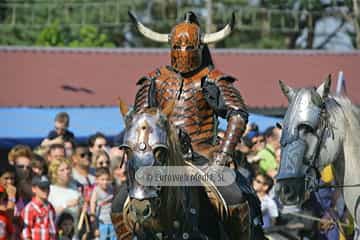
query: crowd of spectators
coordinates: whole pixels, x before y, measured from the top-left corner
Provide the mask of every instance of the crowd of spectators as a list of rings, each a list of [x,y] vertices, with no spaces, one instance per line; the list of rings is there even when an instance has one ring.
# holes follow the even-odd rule
[[[124,185],[126,178],[124,166],[122,162],[124,152],[118,147],[121,137],[116,139],[116,142],[112,148],[105,135],[101,133],[96,133],[89,138],[87,144],[76,143],[74,134],[68,130],[70,119],[67,113],[62,112],[56,115],[53,128],[39,146],[32,149],[24,145],[18,145],[12,148],[8,155],[8,163],[0,169],[0,239],[22,239],[43,240],[60,239],[64,240],[85,239],[116,239],[115,233],[110,217],[111,203],[116,195],[116,189]],[[256,125],[250,123],[241,141],[237,144],[234,158],[237,168],[249,181],[261,202],[264,228],[270,228],[277,225],[281,222],[281,206],[275,197],[274,190],[275,179],[280,163],[280,143],[281,129],[277,127],[270,127],[261,133]],[[319,231],[325,239],[338,239],[330,236],[341,236],[335,224],[319,224]],[[325,204],[319,200],[318,204],[333,206],[331,199]],[[219,131],[217,136],[220,142],[225,132]],[[319,215],[327,217],[326,212]]]
[[[87,144],[80,144],[76,142],[74,134],[69,130],[70,118],[67,113],[61,112],[55,116],[54,127],[44,139],[41,144],[33,149],[25,145],[17,145],[11,149],[8,155],[8,161],[0,169],[0,240],[5,239],[47,240],[56,239],[68,240],[81,239],[104,239],[113,240],[117,238],[112,225],[110,215],[111,203],[114,197],[116,189],[123,184],[126,179],[124,165],[119,164],[123,158],[123,151],[117,147],[111,148],[105,135],[99,132],[89,137]]]

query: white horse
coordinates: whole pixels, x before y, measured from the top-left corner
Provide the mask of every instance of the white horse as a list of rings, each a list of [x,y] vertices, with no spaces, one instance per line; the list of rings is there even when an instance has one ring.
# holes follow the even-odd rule
[[[336,184],[340,187],[347,207],[354,218],[357,228],[355,239],[360,239],[358,228],[360,221],[360,179],[360,110],[346,97],[329,96],[331,82],[330,77],[322,84],[317,88],[307,88],[294,89],[286,85],[280,81],[280,86],[283,92],[288,99],[289,105],[283,123],[283,131],[281,139],[282,152],[279,172],[277,178],[277,192],[280,199],[283,204],[288,205],[301,204],[305,198],[307,193],[316,189],[319,185],[319,173],[327,164],[332,164],[334,171]]]

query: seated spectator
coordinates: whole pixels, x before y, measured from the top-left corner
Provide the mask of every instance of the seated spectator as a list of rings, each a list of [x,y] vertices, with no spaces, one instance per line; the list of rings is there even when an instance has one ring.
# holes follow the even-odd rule
[[[70,118],[67,112],[61,112],[57,114],[55,118],[55,123],[54,130],[50,131],[47,138],[51,140],[59,136],[62,136],[64,140],[70,139],[74,139],[74,134],[70,131],[68,130],[70,123]]]
[[[49,180],[44,176],[35,176],[32,180],[32,189],[34,196],[32,200],[25,207],[21,212],[21,216],[24,224],[21,236],[22,236],[22,239],[41,240],[53,240],[57,239],[57,235],[55,221],[55,211],[48,199],[50,184]]]
[[[93,157],[98,154],[101,150],[104,150],[107,145],[107,141],[105,135],[99,132],[97,132],[97,133],[91,136],[90,137],[88,141],[89,149],[90,152],[92,153]]]
[[[45,175],[47,173],[46,164],[45,160],[39,155],[35,154],[34,154],[33,159],[31,161],[31,169],[33,174],[39,176]]]
[[[270,176],[274,178],[277,173],[277,170],[279,166],[279,164],[276,159],[276,152],[280,147],[280,142],[281,130],[278,128],[274,127],[270,127],[264,132],[264,136],[266,141],[266,145],[264,149],[260,151],[259,150],[258,157],[260,158],[259,167],[261,172]]]
[[[55,129],[49,132],[48,136],[44,140],[41,145],[44,146],[49,146],[53,144],[58,144],[69,139],[74,139],[74,135],[70,130],[69,132],[68,128],[70,124],[70,119],[69,115],[65,112],[61,112],[56,115],[55,120]]]
[[[75,183],[71,181],[71,160],[63,158],[59,158],[52,161],[49,167],[49,174],[52,183],[50,187],[50,192],[48,200],[52,204],[55,209],[57,217],[61,215],[62,213],[67,212],[71,214],[76,222],[77,222],[82,202],[81,193],[77,189]]]
[[[65,157],[65,148],[63,144],[52,144],[54,145],[50,145],[48,154],[47,158],[48,162],[49,165],[54,159],[63,158]]]
[[[279,215],[278,209],[276,203],[269,195],[269,193],[272,188],[274,183],[272,178],[269,176],[265,174],[257,174],[253,182],[253,187],[257,195],[261,202],[261,208],[263,216],[263,227],[266,228],[273,226],[276,222],[276,219]]]
[[[73,179],[76,183],[80,190],[83,195],[85,201],[89,201],[90,199],[91,192],[95,183],[95,176],[91,174],[90,170],[91,162],[91,154],[86,146],[82,146],[80,145],[76,147],[75,152],[72,157],[72,161],[73,165],[72,174]]]
[[[75,238],[75,225],[73,216],[71,214],[64,212],[59,217],[57,223],[58,233],[59,239],[64,240],[75,240],[78,238]]]
[[[0,240],[15,240],[15,229],[12,223],[12,219],[11,218],[8,214],[8,210],[7,206],[8,198],[6,191],[4,187],[0,186]]]
[[[111,220],[111,204],[114,197],[110,172],[108,168],[103,167],[96,169],[96,185],[92,194],[90,202],[90,210],[91,222],[97,224],[98,228],[100,240],[110,239],[108,240],[117,240],[116,235]]]
[[[110,168],[110,158],[109,154],[105,151],[103,150],[101,150],[94,156],[93,161],[94,159],[93,166],[95,169],[98,168],[103,167]]]

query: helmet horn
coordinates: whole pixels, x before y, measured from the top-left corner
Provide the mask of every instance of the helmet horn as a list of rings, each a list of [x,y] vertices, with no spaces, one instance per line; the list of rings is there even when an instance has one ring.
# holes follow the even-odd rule
[[[222,30],[214,33],[207,33],[203,35],[202,39],[202,43],[204,44],[208,44],[215,43],[224,39],[231,33],[234,27],[235,23],[235,12],[232,13],[230,24],[229,22]]]
[[[165,43],[169,42],[169,34],[162,34],[154,31],[149,28],[145,27],[135,16],[132,12],[129,11],[128,13],[131,19],[140,33],[146,37],[154,41],[159,42]]]

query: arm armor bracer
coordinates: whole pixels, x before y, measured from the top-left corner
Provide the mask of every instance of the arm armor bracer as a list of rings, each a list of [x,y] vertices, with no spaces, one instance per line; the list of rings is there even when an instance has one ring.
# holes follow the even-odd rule
[[[246,125],[245,121],[244,120],[241,116],[240,114],[234,113],[234,115],[230,115],[228,119],[227,130],[226,130],[224,139],[220,148],[220,151],[232,156],[236,146],[240,139],[245,129]]]
[[[224,140],[220,148],[220,152],[226,153],[228,155],[232,155],[234,151],[236,145],[239,141],[245,129],[246,125],[248,121],[248,114],[243,100],[241,96],[239,91],[233,86],[234,78],[228,77],[224,77],[214,81],[205,81],[203,85],[204,93],[207,100],[210,105],[215,111],[217,115],[228,120],[227,131],[226,129]]]

